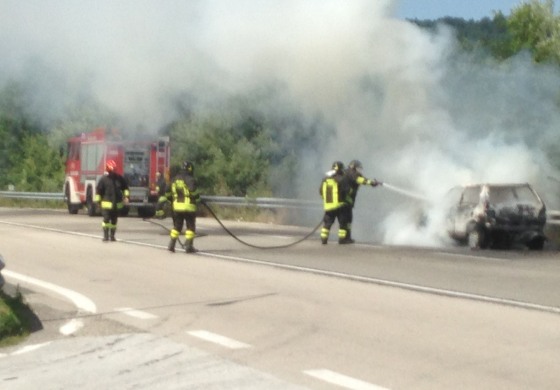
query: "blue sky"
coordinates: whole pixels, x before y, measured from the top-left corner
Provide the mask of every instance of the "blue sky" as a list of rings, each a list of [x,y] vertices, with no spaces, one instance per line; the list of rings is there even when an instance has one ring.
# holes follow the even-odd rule
[[[511,10],[524,1],[521,0],[396,0],[396,16],[401,18],[420,19],[435,19],[446,16],[459,17],[466,19],[473,19],[477,20],[486,17],[492,18],[495,11],[501,11],[504,15],[508,15]]]

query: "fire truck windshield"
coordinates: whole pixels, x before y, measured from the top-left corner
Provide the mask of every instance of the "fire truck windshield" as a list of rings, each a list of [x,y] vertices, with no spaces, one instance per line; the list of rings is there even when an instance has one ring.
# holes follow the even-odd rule
[[[149,149],[135,149],[133,150],[126,150],[124,154],[124,164],[123,168],[125,178],[128,182],[130,186],[136,187],[140,186],[144,187],[149,185]]]

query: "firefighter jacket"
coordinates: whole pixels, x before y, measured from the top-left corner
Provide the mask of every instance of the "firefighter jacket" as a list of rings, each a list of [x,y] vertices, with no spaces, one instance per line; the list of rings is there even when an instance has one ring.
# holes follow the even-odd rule
[[[173,210],[176,212],[196,212],[197,208],[197,204],[200,200],[200,196],[198,192],[197,184],[195,178],[189,172],[180,172],[173,180],[171,186],[171,192],[173,199]]]
[[[124,198],[129,198],[129,187],[124,178],[120,175],[114,172],[110,172],[102,177],[97,184],[95,201],[101,204],[101,209],[122,209],[124,206]]]
[[[347,203],[353,206],[355,202],[358,190],[360,185],[376,185],[378,181],[365,178],[360,172],[355,169],[347,168],[344,173],[349,186],[348,194],[346,199]]]
[[[319,192],[323,199],[324,210],[327,211],[335,210],[345,205],[346,205],[346,199],[348,196],[348,189],[349,191],[348,181],[342,173],[337,173],[337,174],[326,176],[323,180],[319,189]]]

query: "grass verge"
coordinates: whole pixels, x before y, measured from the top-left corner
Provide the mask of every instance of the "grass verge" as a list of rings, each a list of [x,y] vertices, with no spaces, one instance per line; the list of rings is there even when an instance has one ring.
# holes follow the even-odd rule
[[[31,309],[26,303],[22,294],[18,289],[13,297],[0,290],[0,348],[17,344],[26,338],[34,328],[37,320]]]
[[[42,200],[22,199],[18,199],[6,198],[0,197],[0,207],[17,208],[36,208],[59,209],[63,209],[67,207],[63,201],[59,200]]]

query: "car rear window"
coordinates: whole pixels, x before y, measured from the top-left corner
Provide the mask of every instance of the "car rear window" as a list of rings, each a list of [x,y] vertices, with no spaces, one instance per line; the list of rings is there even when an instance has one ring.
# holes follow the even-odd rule
[[[490,203],[496,204],[507,203],[534,203],[538,202],[538,200],[533,192],[529,187],[523,186],[514,186],[510,187],[490,187]]]
[[[517,197],[520,202],[527,203],[537,203],[540,201],[530,187],[519,187],[514,189],[515,190]]]
[[[529,186],[493,186],[489,186],[490,203],[493,204],[540,203],[538,198]],[[480,201],[481,186],[471,186],[465,188],[462,195],[461,204],[478,204]]]
[[[480,200],[480,194],[481,190],[480,186],[473,186],[475,187],[471,187],[465,188],[463,195],[462,203],[465,204],[478,204]]]

